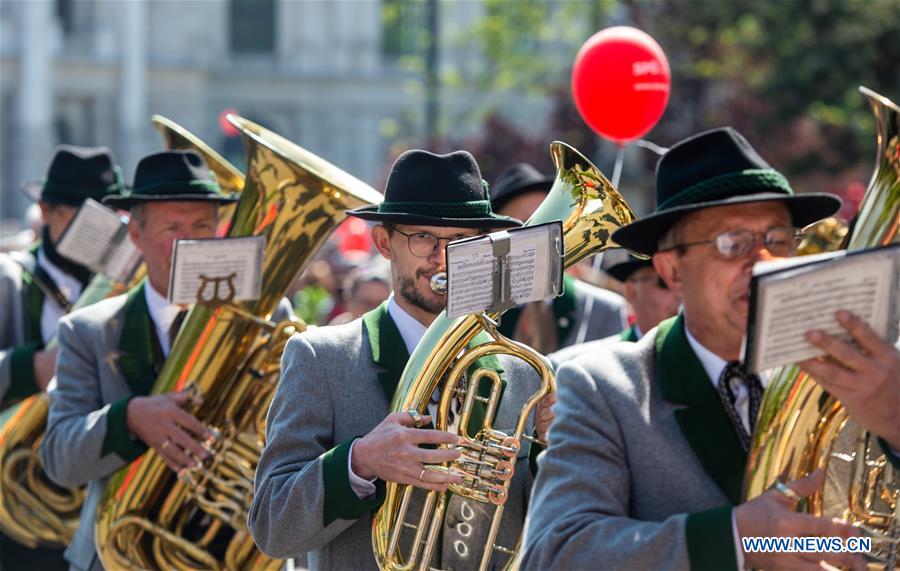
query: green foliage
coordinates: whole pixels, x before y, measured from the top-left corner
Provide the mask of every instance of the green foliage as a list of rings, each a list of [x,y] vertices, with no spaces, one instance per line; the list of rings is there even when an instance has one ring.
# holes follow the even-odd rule
[[[328,290],[318,285],[310,285],[297,291],[292,299],[292,303],[295,314],[308,324],[323,325],[326,318],[334,305],[332,297]]]

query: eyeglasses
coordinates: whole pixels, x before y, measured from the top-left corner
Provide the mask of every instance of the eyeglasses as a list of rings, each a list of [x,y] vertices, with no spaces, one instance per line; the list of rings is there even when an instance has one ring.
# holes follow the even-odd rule
[[[795,253],[804,234],[791,227],[773,227],[764,233],[754,232],[747,230],[734,230],[721,233],[709,240],[678,244],[660,251],[685,250],[691,246],[705,244],[713,244],[721,255],[726,258],[732,259],[744,256],[751,252],[758,242],[758,237],[762,237],[766,248],[771,254],[780,257],[790,256]]]
[[[658,288],[663,289],[668,289],[668,287],[664,281],[661,277],[657,276],[658,277],[651,277],[629,278],[628,281],[635,283],[654,283]]]
[[[388,229],[401,235],[407,237],[408,247],[411,254],[419,258],[427,258],[434,254],[439,246],[441,241],[449,242],[460,239],[472,237],[465,235],[458,235],[450,237],[438,237],[425,232],[419,232],[410,234],[404,233],[395,227],[391,226]]]

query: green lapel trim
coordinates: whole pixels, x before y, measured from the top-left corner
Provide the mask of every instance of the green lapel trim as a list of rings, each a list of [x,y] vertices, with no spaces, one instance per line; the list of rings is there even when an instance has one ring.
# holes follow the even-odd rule
[[[388,401],[391,402],[409,357],[405,344],[399,330],[387,310],[387,300],[375,309],[363,315],[362,319],[369,338],[373,362],[383,368],[377,374],[379,383]]]
[[[22,275],[22,279],[26,294],[26,303],[27,321],[26,338],[29,343],[38,343],[39,347],[43,347],[43,338],[41,330],[41,323],[44,295],[43,291],[35,282],[31,274],[23,268]],[[27,250],[35,260],[34,267],[35,273],[45,274],[37,263],[37,253],[40,247],[39,242]],[[45,275],[38,275],[39,278],[50,279]]]
[[[387,310],[387,302],[383,302],[379,307],[363,315],[362,319],[369,338],[373,362],[383,368],[377,374],[379,383],[388,401],[392,401],[402,373],[410,358],[399,330]],[[501,375],[502,386],[500,395],[501,399],[505,390],[506,382],[502,377],[503,371],[498,358],[492,354],[476,361],[466,373],[470,375],[480,368],[492,369]],[[487,410],[481,402],[475,401],[468,426],[469,433],[474,434],[481,427]],[[489,336],[483,331],[468,344],[468,349],[490,340]],[[486,381],[479,384],[477,391],[479,396],[488,397],[490,393],[490,384]]]
[[[557,338],[559,347],[564,347],[571,331],[575,324],[576,320],[576,279],[568,275],[563,275],[563,293],[552,301],[554,315],[556,316]]]
[[[134,395],[143,396],[149,394],[156,380],[156,376],[152,354],[151,335],[154,335],[144,293],[145,281],[127,293],[127,297],[123,313],[123,322],[119,344],[119,364],[128,385]]]
[[[660,323],[656,340],[656,369],[662,396],[665,400],[686,406],[673,412],[684,436],[706,470],[734,504],[740,503],[746,455],[716,392],[700,361],[689,345],[685,332],[683,314]]]
[[[619,335],[619,339],[622,341],[631,342],[637,342],[638,340],[637,334],[635,326],[633,325],[622,331]]]

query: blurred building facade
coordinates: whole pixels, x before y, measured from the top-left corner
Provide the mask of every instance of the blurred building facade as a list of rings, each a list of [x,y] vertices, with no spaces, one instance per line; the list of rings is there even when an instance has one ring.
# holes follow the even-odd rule
[[[42,177],[52,147],[59,142],[112,147],[129,181],[139,156],[161,148],[161,140],[150,125],[149,117],[157,112],[182,124],[243,168],[241,139],[227,135],[220,123],[224,110],[231,109],[285,136],[373,185],[381,184],[396,140],[426,140],[436,96],[429,72],[449,62],[463,70],[470,56],[464,46],[445,39],[477,20],[484,8],[482,2],[440,2],[439,22],[431,18],[438,0],[179,0],[2,0],[0,10],[0,219],[20,217],[28,203],[18,190],[20,181]],[[547,101],[525,96],[507,106],[524,127],[537,127],[549,109]],[[451,118],[483,96],[455,88],[440,96],[441,115]],[[437,30],[441,52],[429,51],[428,30]],[[457,137],[479,125],[453,124]],[[415,69],[407,65],[411,57],[427,65]]]

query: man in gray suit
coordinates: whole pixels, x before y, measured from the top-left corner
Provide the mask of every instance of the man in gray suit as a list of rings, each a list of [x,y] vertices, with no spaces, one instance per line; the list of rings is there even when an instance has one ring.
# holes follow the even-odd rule
[[[212,435],[203,424],[183,409],[190,397],[184,392],[149,396],[181,321],[182,308],[167,301],[171,255],[175,239],[213,238],[217,225],[217,209],[220,204],[235,201],[237,197],[223,194],[200,155],[193,151],[168,151],[146,156],[138,163],[132,193],[104,201],[112,206],[131,210],[130,236],[142,254],[147,268],[147,279],[127,293],[71,313],[60,322],[58,367],[49,391],[50,403],[47,429],[40,451],[46,473],[61,485],[69,487],[89,485],[76,535],[65,554],[73,570],[101,569],[94,545],[94,518],[107,478],[152,447],[175,472],[208,456],[201,442]]]
[[[526,344],[545,354],[573,345],[604,338],[618,333],[627,327],[626,301],[617,293],[588,284],[569,275],[564,275],[564,293],[550,302],[536,302],[512,309],[503,315],[500,330],[504,335]],[[492,208],[500,214],[523,220],[527,220],[546,197],[555,179],[542,175],[530,164],[520,163],[509,168],[499,175],[490,189]]]
[[[56,349],[45,350],[43,345],[54,336],[58,321],[77,300],[92,274],[89,269],[63,257],[56,251],[56,245],[84,201],[89,198],[99,201],[106,196],[119,194],[123,189],[121,173],[109,149],[62,145],[56,148],[44,180],[23,183],[23,193],[39,204],[44,222],[41,231],[41,241],[25,251],[0,254],[0,402],[26,397],[45,388],[54,372]]]
[[[456,445],[456,434],[423,428],[432,417],[404,412],[389,414],[391,401],[409,356],[447,301],[429,286],[433,275],[446,269],[444,245],[452,239],[473,236],[491,228],[516,227],[521,222],[493,213],[475,158],[463,151],[442,155],[414,150],[401,155],[392,167],[383,203],[350,211],[351,215],[382,223],[373,228],[373,240],[380,253],[391,262],[392,295],[384,304],[351,323],[308,331],[289,340],[282,359],[282,375],[268,415],[266,445],[259,462],[249,528],[260,550],[273,557],[286,558],[308,554],[310,569],[376,569],[372,545],[372,516],[384,500],[385,482],[408,484],[427,490],[445,490],[460,477],[425,468],[458,458],[459,452],[453,448],[435,449],[436,444]],[[490,507],[454,496],[443,519],[434,565],[467,569],[477,566],[485,536],[478,537]],[[494,425],[500,430],[511,429],[522,405],[538,386],[537,376],[526,366],[511,359],[485,358],[478,365],[501,372],[505,389]],[[524,506],[529,474],[527,456],[524,446],[516,470],[498,542],[507,547],[514,547],[524,520]],[[536,432],[542,439],[553,416],[545,400],[538,409]],[[479,426],[487,411],[479,401],[467,427]]]
[[[845,536],[857,534],[848,524],[793,512],[795,501],[818,490],[825,479],[820,471],[796,482],[782,483],[753,500],[741,503],[742,483],[748,445],[763,389],[761,378],[747,373],[738,361],[748,315],[748,286],[755,261],[794,254],[797,244],[796,229],[837,211],[840,200],[828,194],[794,195],[786,179],[768,165],[736,131],[726,128],[706,132],[674,145],[657,166],[657,212],[617,231],[612,238],[626,249],[653,256],[653,265],[670,289],[683,295],[683,312],[650,331],[636,343],[616,343],[563,364],[559,371],[557,417],[538,473],[527,526],[523,567],[529,569],[641,568],[654,569],[817,568],[820,559],[837,566],[865,568],[861,555],[842,553],[744,553],[740,538],[772,536]],[[848,410],[859,423],[884,438],[888,447],[900,450],[900,426],[896,421],[896,401],[900,384],[900,354],[854,318],[841,321],[868,354],[835,339],[809,334],[808,339],[824,347],[835,363],[802,363]],[[817,374],[819,365],[843,369],[836,381]],[[857,388],[873,384],[881,397]]]
[[[23,183],[22,192],[40,206],[43,222],[40,242],[25,250],[0,255],[0,408],[25,397],[46,389],[54,371],[57,349],[44,347],[55,335],[58,321],[75,303],[92,276],[90,269],[60,255],[55,247],[83,202],[89,198],[101,200],[108,195],[118,195],[123,189],[122,178],[111,152],[105,148],[90,148],[61,145],[55,149],[44,180]],[[63,549],[46,547],[29,548],[0,533],[0,570],[64,569]]]

